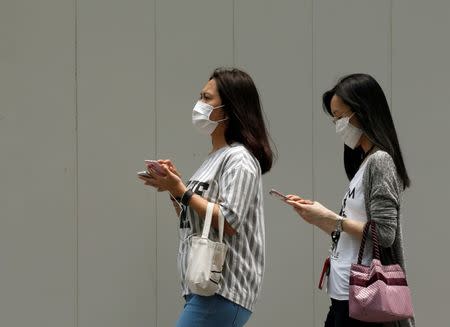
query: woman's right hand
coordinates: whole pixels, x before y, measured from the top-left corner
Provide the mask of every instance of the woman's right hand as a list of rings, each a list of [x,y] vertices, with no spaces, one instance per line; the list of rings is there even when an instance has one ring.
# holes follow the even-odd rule
[[[299,202],[303,204],[313,204],[314,202],[310,200],[304,199],[296,195],[287,195],[286,198],[290,201]]]
[[[168,169],[174,174],[181,178],[181,174],[178,171],[175,166],[172,162],[171,160],[167,159],[164,160],[160,159],[162,160],[157,160],[157,161],[159,164],[167,166]]]
[[[315,220],[316,220],[313,214],[311,214],[315,212],[309,212],[310,210],[309,209],[313,207],[315,203],[315,202],[310,200],[301,198],[297,195],[293,195],[289,194],[286,198],[285,202],[293,207],[294,210],[307,222],[311,224],[314,224]]]

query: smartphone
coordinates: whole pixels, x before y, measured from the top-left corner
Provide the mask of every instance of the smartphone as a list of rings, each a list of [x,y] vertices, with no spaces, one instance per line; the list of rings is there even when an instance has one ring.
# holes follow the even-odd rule
[[[286,195],[285,195],[278,191],[274,189],[271,189],[269,192],[269,194],[283,201],[286,201],[287,199]]]
[[[145,162],[148,167],[149,168],[153,169],[156,173],[162,176],[165,176],[165,171],[161,165],[155,160],[145,160]]]
[[[150,177],[150,176],[147,171],[140,171],[136,173],[138,174],[138,175],[142,177]]]

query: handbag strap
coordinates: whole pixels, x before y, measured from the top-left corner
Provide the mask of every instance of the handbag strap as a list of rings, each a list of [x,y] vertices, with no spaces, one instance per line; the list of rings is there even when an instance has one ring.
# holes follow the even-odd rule
[[[363,231],[363,235],[359,252],[358,257],[358,264],[361,264],[364,252],[366,240],[369,232],[371,233],[371,235],[373,246],[373,258],[376,259],[380,260],[380,254],[378,238],[376,229],[376,225],[373,221],[368,221],[365,226]]]
[[[204,238],[208,239],[211,225],[214,207],[215,204],[211,202],[208,202],[206,210],[206,214],[202,233],[202,238]],[[218,220],[219,234],[219,241],[221,244],[223,240],[224,226],[224,218],[222,214],[220,208],[219,210]]]

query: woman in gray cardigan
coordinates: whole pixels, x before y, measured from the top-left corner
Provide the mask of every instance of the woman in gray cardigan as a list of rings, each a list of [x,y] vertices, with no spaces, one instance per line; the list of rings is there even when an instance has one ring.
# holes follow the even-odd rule
[[[344,139],[344,166],[350,183],[345,193],[340,213],[336,214],[319,203],[304,199],[295,195],[289,195],[287,201],[304,220],[318,227],[328,234],[332,236],[327,290],[331,300],[331,306],[325,322],[325,327],[352,326],[414,326],[414,320],[405,320],[384,324],[376,324],[359,321],[349,317],[349,284],[350,264],[356,263],[364,226],[368,220],[376,222],[381,251],[381,260],[384,265],[396,261],[404,268],[403,242],[401,224],[401,199],[403,190],[411,184],[404,163],[394,125],[387,101],[381,88],[374,78],[365,74],[354,74],[342,78],[335,87],[323,94],[323,108],[333,119],[337,134]],[[369,264],[371,260],[371,251],[366,250],[363,264]]]

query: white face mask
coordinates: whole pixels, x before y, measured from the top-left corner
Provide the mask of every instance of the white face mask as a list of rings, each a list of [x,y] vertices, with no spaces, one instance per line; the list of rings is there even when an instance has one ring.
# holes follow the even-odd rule
[[[336,133],[341,136],[345,144],[351,148],[351,149],[355,149],[355,148],[363,134],[362,130],[356,127],[349,122],[350,118],[354,115],[354,113],[350,116],[341,118],[336,121]]]
[[[219,107],[214,107],[202,101],[198,101],[193,109],[192,116],[192,123],[197,129],[200,133],[208,135],[212,134],[220,122],[229,119],[227,118],[216,121],[209,120],[210,115],[214,109],[224,107],[224,105],[218,106]]]

